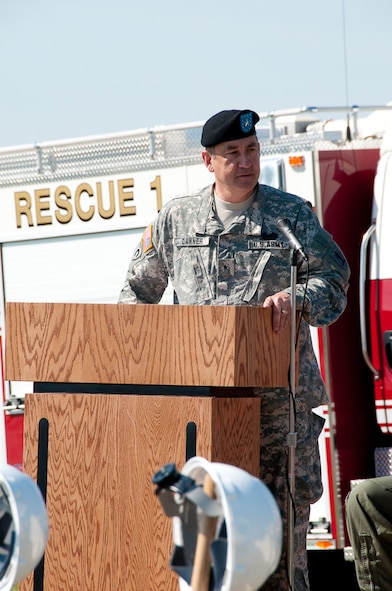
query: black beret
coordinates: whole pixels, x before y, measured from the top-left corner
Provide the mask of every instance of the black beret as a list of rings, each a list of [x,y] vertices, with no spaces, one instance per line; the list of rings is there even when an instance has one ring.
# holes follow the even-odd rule
[[[259,121],[259,117],[256,112],[249,110],[224,110],[214,115],[205,122],[202,131],[201,144],[205,147],[212,147],[219,143],[227,141],[245,138],[256,134],[255,125]]]

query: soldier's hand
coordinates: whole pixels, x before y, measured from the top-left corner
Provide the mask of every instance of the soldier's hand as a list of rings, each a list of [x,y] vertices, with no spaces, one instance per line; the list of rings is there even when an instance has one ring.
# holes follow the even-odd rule
[[[291,298],[290,294],[283,292],[279,292],[275,294],[266,298],[263,304],[263,308],[271,307],[273,310],[272,323],[273,321],[273,329],[279,334],[283,332],[290,323],[291,313]]]

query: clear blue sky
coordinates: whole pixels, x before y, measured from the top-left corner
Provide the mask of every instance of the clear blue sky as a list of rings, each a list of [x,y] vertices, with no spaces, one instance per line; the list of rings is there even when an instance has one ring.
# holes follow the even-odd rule
[[[325,106],[385,104],[392,100],[392,0],[277,0],[273,2],[262,0],[195,0],[33,0],[1,0],[0,12],[0,147],[130,130],[145,127],[199,121],[224,108],[252,108],[258,112],[309,105]]]

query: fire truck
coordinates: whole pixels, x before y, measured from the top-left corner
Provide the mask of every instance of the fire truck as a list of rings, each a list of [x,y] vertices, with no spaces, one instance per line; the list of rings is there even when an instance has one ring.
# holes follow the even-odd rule
[[[257,129],[261,147],[261,182],[299,195],[311,202],[322,224],[333,236],[347,257],[352,272],[347,309],[339,320],[330,327],[312,330],[314,345],[329,396],[329,404],[316,410],[327,420],[320,442],[323,468],[324,495],[312,508],[308,540],[310,549],[342,549],[348,545],[344,524],[344,498],[356,480],[392,472],[392,231],[392,131],[392,104],[367,107],[309,107],[262,113]],[[0,148],[0,328],[1,350],[4,355],[6,301],[45,302],[117,303],[130,258],[144,231],[165,202],[177,195],[188,193],[210,183],[212,177],[202,162],[200,140],[202,121],[184,125],[156,127],[115,134]],[[24,394],[33,390],[31,384],[6,382],[2,373],[1,385],[4,403],[4,422],[0,430],[8,463],[22,467]],[[169,286],[162,302],[173,303],[173,289]]]

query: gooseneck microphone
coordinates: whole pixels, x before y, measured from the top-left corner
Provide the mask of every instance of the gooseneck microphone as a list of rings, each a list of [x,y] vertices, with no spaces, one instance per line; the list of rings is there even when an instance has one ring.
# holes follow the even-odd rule
[[[292,230],[290,220],[284,218],[280,218],[276,224],[282,233],[286,238],[294,250],[295,251],[299,252],[302,257],[305,261],[308,261],[308,257],[304,251],[302,245],[296,237]]]

